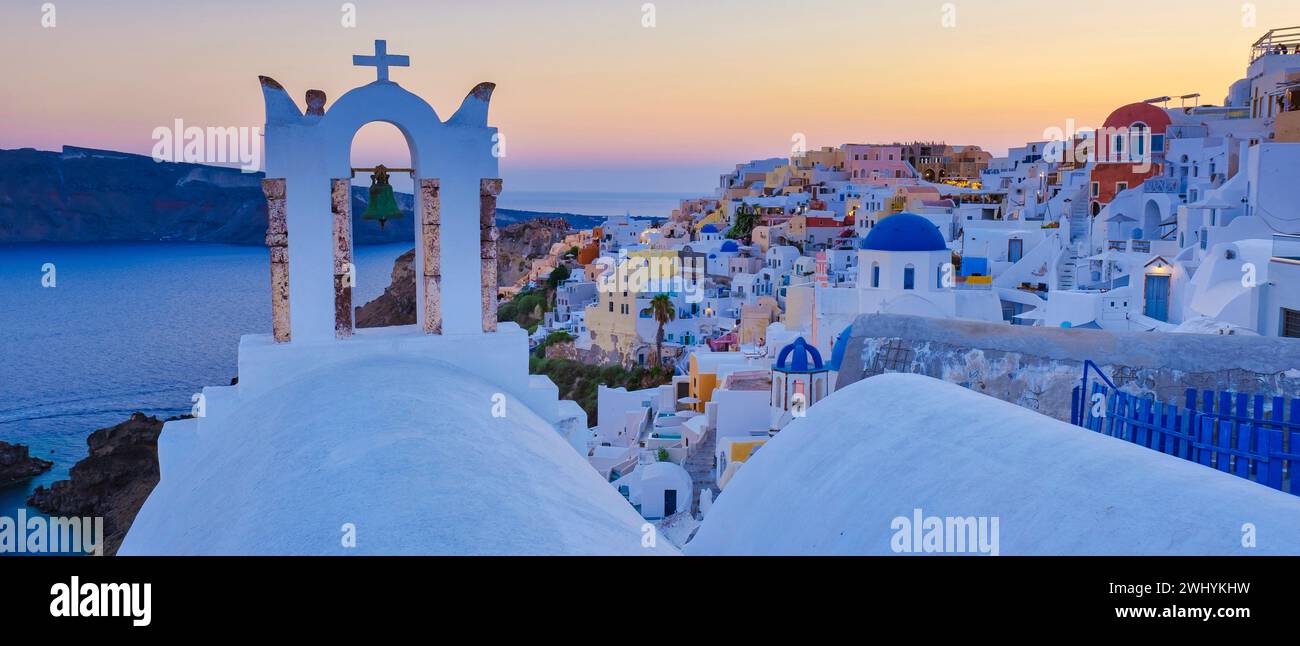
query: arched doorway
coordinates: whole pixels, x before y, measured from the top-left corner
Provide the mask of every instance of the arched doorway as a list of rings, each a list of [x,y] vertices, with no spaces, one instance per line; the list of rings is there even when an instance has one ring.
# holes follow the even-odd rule
[[[1144,207],[1144,212],[1142,222],[1142,228],[1145,238],[1149,240],[1155,240],[1160,239],[1162,217],[1162,213],[1159,205],[1156,200],[1148,200]]]

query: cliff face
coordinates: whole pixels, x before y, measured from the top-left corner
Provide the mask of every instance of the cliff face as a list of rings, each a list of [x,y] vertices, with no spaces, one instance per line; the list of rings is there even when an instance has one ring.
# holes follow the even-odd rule
[[[515,285],[528,271],[531,265],[531,260],[546,255],[554,243],[559,241],[572,231],[566,220],[559,219],[539,218],[503,227],[498,245],[498,284],[502,286]]]
[[[564,238],[572,229],[564,219],[538,218],[506,226],[501,229],[498,244],[498,285],[503,286],[513,285],[526,270],[530,260],[548,252],[552,244]],[[391,282],[382,295],[355,309],[355,320],[357,328],[382,327],[416,323],[416,303],[414,261],[414,249],[403,254],[396,260],[391,275]],[[523,271],[517,270],[521,266],[525,267]]]
[[[68,146],[61,153],[30,149],[0,150],[0,243],[28,242],[184,241],[249,245],[263,245],[267,222],[266,204],[260,185],[263,173],[244,173],[237,169],[184,163],[158,162],[146,156]],[[356,245],[413,241],[414,226],[395,225],[380,229],[375,223],[361,219],[369,195],[365,188],[354,187],[352,207]],[[592,226],[597,218],[564,214],[541,214],[499,208],[498,223],[509,224],[544,215],[564,217],[577,225]],[[408,214],[403,223],[411,223],[412,195],[397,193],[398,205]]]
[[[45,472],[53,466],[53,462],[31,457],[27,446],[0,441],[0,488],[35,476]]]
[[[355,309],[355,326],[360,328],[383,327],[416,324],[416,288],[414,267],[414,248],[397,257],[391,275],[391,283],[379,297]]]
[[[104,520],[104,552],[109,555],[115,554],[138,511],[159,480],[157,441],[164,421],[135,412],[129,420],[115,426],[97,430],[88,437],[89,455],[71,469],[71,480],[57,481],[48,489],[39,486],[28,499],[28,504],[52,516],[102,516]]]

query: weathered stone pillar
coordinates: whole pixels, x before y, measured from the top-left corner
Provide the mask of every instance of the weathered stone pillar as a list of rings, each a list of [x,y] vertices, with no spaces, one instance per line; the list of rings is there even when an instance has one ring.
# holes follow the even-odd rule
[[[420,241],[423,251],[423,266],[419,276],[423,286],[423,301],[421,305],[424,317],[424,332],[430,334],[442,334],[442,326],[440,285],[441,281],[440,266],[440,180],[420,178],[419,183],[421,216]]]
[[[273,328],[275,342],[290,342],[289,272],[288,261],[286,195],[286,180],[282,178],[262,180],[262,187],[268,206],[268,225],[265,241],[270,250]]]
[[[331,184],[331,207],[333,218],[334,277],[335,303],[335,324],[336,338],[343,339],[351,338],[353,331],[352,293],[355,277],[351,224],[351,181],[347,179],[332,179]]]
[[[497,198],[502,188],[502,179],[483,178],[480,183],[481,302],[482,306],[482,328],[484,332],[496,332],[497,326],[498,279],[497,258],[497,250],[498,230],[495,222]]]

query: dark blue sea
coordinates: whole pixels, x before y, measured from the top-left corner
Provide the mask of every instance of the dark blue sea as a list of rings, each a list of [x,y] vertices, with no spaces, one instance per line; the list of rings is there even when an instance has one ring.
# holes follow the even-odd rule
[[[29,445],[33,455],[55,462],[53,470],[27,483],[0,489],[0,516],[12,517],[35,486],[67,478],[69,469],[87,454],[86,436],[96,429],[118,424],[136,410],[162,417],[190,412],[191,395],[208,385],[227,385],[236,373],[238,339],[242,334],[270,332],[269,260],[266,248],[217,245],[158,244],[0,245],[0,440]],[[357,304],[378,296],[389,283],[393,260],[411,247],[409,243],[357,248]],[[54,264],[55,287],[43,287],[44,265]]]

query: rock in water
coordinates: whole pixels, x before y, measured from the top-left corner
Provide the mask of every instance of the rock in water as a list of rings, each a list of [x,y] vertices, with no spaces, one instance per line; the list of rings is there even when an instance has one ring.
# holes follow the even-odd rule
[[[10,444],[6,442],[0,441],[0,487],[7,486],[30,478],[45,472],[53,466],[53,462],[31,457],[27,446],[19,444]]]
[[[48,489],[39,486],[28,500],[28,504],[52,516],[102,516],[104,520],[104,552],[109,555],[115,554],[138,511],[160,478],[157,450],[157,440],[164,422],[137,412],[128,420],[118,425],[97,430],[88,437],[89,455],[71,468],[71,479],[56,482]]]

